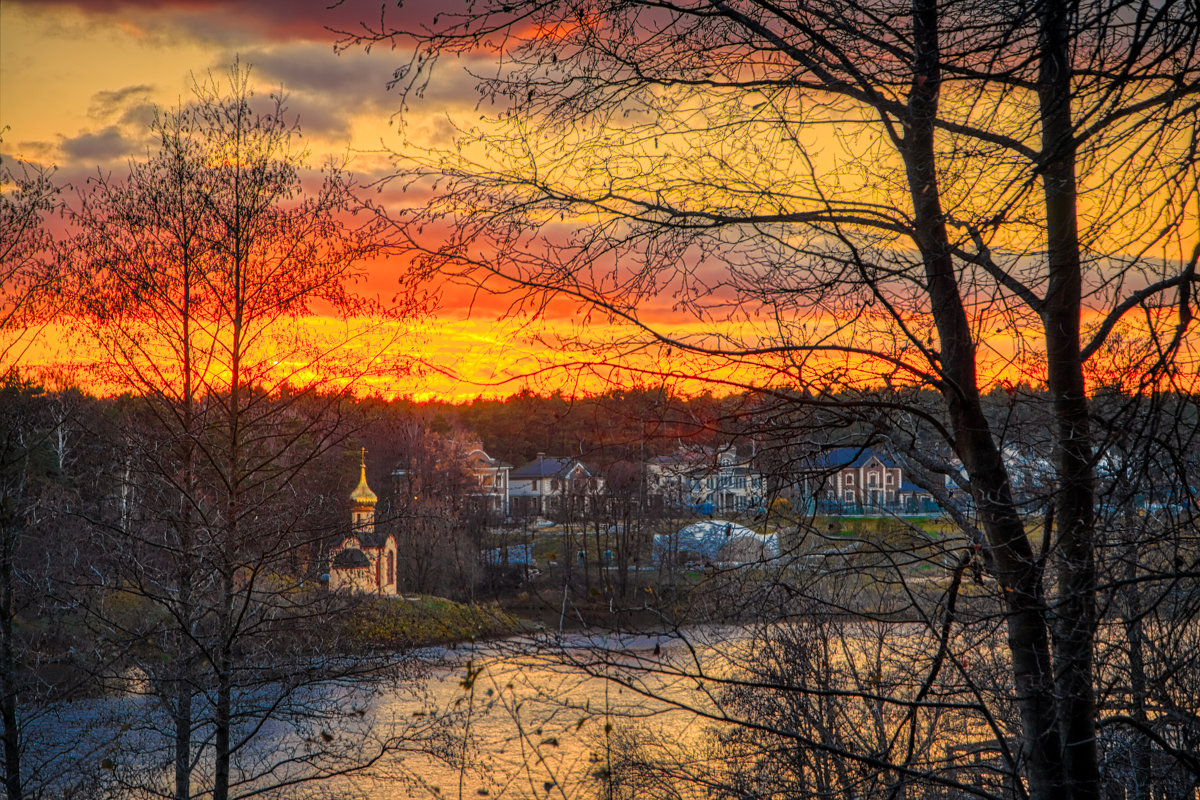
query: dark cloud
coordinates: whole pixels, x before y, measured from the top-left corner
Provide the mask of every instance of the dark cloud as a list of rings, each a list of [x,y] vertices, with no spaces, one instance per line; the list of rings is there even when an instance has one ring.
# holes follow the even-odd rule
[[[331,95],[343,109],[354,112],[385,109],[389,102],[386,84],[392,73],[390,59],[371,56],[358,52],[339,54],[317,44],[302,44],[243,52],[241,57],[245,63],[252,65],[260,82],[266,80],[281,84],[289,95]]]
[[[337,54],[331,48],[312,42],[297,42],[245,50],[236,55],[240,63],[251,70],[252,82],[256,87],[255,109],[266,112],[273,96],[282,88],[288,116],[297,118],[306,136],[345,141],[350,137],[352,116],[362,113],[386,114],[390,102],[385,84],[390,71],[386,63],[361,53]],[[210,66],[210,74],[218,79],[228,69],[230,61]]]
[[[157,107],[151,99],[154,87],[142,84],[126,87],[112,91],[101,91],[93,95],[88,110],[88,116],[94,119],[138,131],[142,131],[148,128],[154,119]]]
[[[0,158],[22,161],[48,168],[55,164],[58,152],[57,145],[53,142],[41,140],[25,140],[10,144],[0,137]]]
[[[400,109],[399,93],[386,89],[399,55],[390,51],[367,53],[359,51],[336,53],[316,43],[278,44],[245,52],[240,55],[242,62],[253,67],[255,84],[283,86],[289,110],[299,115],[302,126],[308,134],[334,139],[347,138],[352,115],[371,114],[386,118]],[[455,60],[444,63],[422,97],[409,97],[409,107],[419,115],[474,106],[476,79],[465,71],[463,61]],[[445,144],[451,135],[443,119],[438,123]]]
[[[92,102],[88,112],[90,116],[100,119],[112,116],[115,109],[134,103],[148,101],[154,90],[153,86],[145,84],[126,86],[118,90],[97,92],[92,98]]]
[[[253,66],[260,81],[265,78],[282,84],[289,93],[332,94],[348,109],[393,111],[399,104],[399,94],[386,88],[397,67],[407,55],[397,51],[376,51],[367,53],[357,50],[337,53],[316,43],[298,43],[244,51],[240,56],[244,62]],[[433,78],[419,97],[411,97],[409,102],[423,106],[472,106],[476,103],[478,78],[471,74],[495,70],[494,62],[481,58],[447,59],[438,65]]]
[[[411,99],[413,105],[422,107],[433,106],[449,107],[474,106],[479,100],[477,88],[481,75],[496,73],[496,62],[483,56],[446,59],[435,65],[432,78],[419,96]]]
[[[72,6],[87,13],[110,15],[149,29],[165,24],[175,24],[187,34],[199,39],[224,42],[247,35],[277,40],[309,39],[331,43],[341,36],[330,31],[357,33],[364,31],[364,23],[378,28],[382,16],[384,26],[390,28],[415,28],[432,22],[434,16],[465,5],[467,0],[410,0],[401,4],[392,0],[211,0],[5,0],[5,2],[41,10]]]
[[[328,141],[348,141],[351,133],[350,119],[343,109],[323,99],[310,97],[298,102],[290,102],[289,110],[296,113],[304,136],[324,139]]]
[[[73,137],[63,137],[60,146],[62,152],[70,161],[84,161],[92,163],[107,162],[126,157],[135,151],[138,145],[137,140],[127,138],[120,128],[114,125],[106,127],[97,132],[85,131]]]
[[[149,128],[158,112],[158,108],[154,103],[146,102],[128,107],[120,114],[119,119],[120,124],[140,130]]]
[[[157,106],[150,100],[155,88],[145,83],[94,93],[89,104],[87,115],[101,124],[97,129],[86,129],[71,137],[65,136],[60,138],[58,149],[67,164],[90,165],[102,164],[134,156],[144,148],[151,124],[157,112]]]

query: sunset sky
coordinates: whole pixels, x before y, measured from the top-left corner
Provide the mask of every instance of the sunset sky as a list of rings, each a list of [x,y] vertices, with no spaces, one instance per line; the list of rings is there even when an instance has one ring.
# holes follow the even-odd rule
[[[402,100],[386,85],[410,54],[383,46],[335,51],[336,31],[355,31],[368,16],[378,21],[382,6],[389,25],[418,25],[445,6],[437,0],[381,4],[376,0],[347,0],[329,9],[330,0],[6,0],[0,8],[0,150],[5,156],[56,167],[59,181],[79,188],[99,170],[121,177],[129,160],[144,156],[153,145],[148,125],[156,108],[169,109],[189,99],[193,81],[224,74],[236,59],[251,67],[260,95],[284,87],[290,112],[298,116],[312,164],[336,157],[366,185],[395,172],[395,153],[447,145],[456,125],[467,127],[495,109],[479,105],[474,76],[496,70],[483,56],[443,61],[426,91],[399,115]],[[431,289],[439,304],[432,317],[405,329],[390,328],[379,335],[395,339],[392,348],[421,366],[412,375],[375,374],[364,377],[362,387],[385,394],[454,399],[506,395],[527,386],[539,390],[592,391],[605,388],[612,376],[602,370],[554,368],[574,363],[577,357],[547,344],[585,331],[592,339],[623,341],[627,332],[600,319],[583,317],[569,304],[555,305],[544,315],[502,317],[511,300],[441,284]],[[717,367],[652,348],[637,349],[620,381],[669,379],[680,389],[706,388],[720,391],[725,382],[760,383],[771,378],[754,363]],[[980,352],[982,373],[1014,382],[1038,377],[1038,356],[1014,366],[1013,355],[1023,351],[1022,321],[984,303],[975,322],[986,334]],[[50,326],[24,354],[27,364],[76,364],[87,361],[65,330]],[[642,310],[668,334],[711,336],[715,329],[678,313],[667,287]],[[358,290],[386,301],[396,295],[403,263],[382,260],[372,264]],[[857,319],[861,309],[848,306],[842,322],[824,312],[808,318],[809,334],[838,326],[846,337],[869,330],[869,318]],[[785,334],[740,308],[737,322],[715,322],[749,343]],[[871,186],[838,173],[841,191],[862,193]],[[409,202],[390,184],[377,196],[385,205]],[[337,337],[345,329],[313,320],[309,326]],[[718,143],[737,157],[739,143]],[[703,375],[710,383],[688,382],[686,375]],[[834,158],[834,147],[810,150]],[[817,372],[840,366],[816,363]],[[560,159],[571,170],[571,153]],[[775,166],[784,181],[788,167]],[[886,327],[874,333],[888,338]]]
[[[477,113],[474,83],[461,64],[446,65],[421,102],[413,105],[400,126],[394,117],[400,102],[385,86],[405,55],[383,48],[334,53],[335,35],[326,28],[354,30],[364,16],[379,15],[379,3],[351,0],[330,11],[328,0],[179,0],[175,2],[110,0],[79,2],[5,0],[0,11],[0,127],[6,128],[0,148],[5,156],[57,167],[59,180],[79,186],[99,169],[121,176],[129,159],[144,156],[151,144],[148,127],[155,106],[168,109],[189,99],[192,76],[222,75],[237,58],[252,67],[254,82],[263,93],[284,86],[290,111],[298,116],[314,165],[330,156],[347,159],[347,168],[365,183],[389,173],[392,162],[386,151],[439,141],[450,119]],[[383,393],[458,398],[512,393],[527,384],[539,389],[572,386],[565,374],[539,372],[549,361],[563,361],[534,340],[554,327],[524,319],[495,322],[500,306],[481,307],[477,299],[441,287],[438,313],[405,336],[415,355],[428,365],[419,376],[395,380],[379,374],[364,384]],[[53,326],[29,349],[28,362],[71,362],[80,357]],[[387,300],[396,293],[399,265],[385,261],[370,265],[369,278],[358,289]],[[422,19],[421,3],[407,3],[406,20]],[[528,380],[510,377],[536,373]]]

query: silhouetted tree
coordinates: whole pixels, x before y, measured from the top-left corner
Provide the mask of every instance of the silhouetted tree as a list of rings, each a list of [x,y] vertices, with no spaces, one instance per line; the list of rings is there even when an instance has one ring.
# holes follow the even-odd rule
[[[53,169],[10,159],[0,159],[0,243],[0,373],[5,375],[19,366],[22,356],[62,302],[61,272],[53,235],[48,224],[51,217],[62,214],[61,188],[53,181]]]
[[[341,423],[340,406],[362,367],[379,354],[356,352],[353,340],[324,341],[299,329],[315,303],[334,315],[382,316],[394,312],[357,298],[349,288],[367,259],[388,245],[377,217],[357,200],[351,178],[331,164],[312,180],[280,95],[261,105],[251,90],[249,70],[236,64],[224,79],[195,85],[193,103],[155,117],[156,148],[121,180],[102,174],[90,181],[72,218],[82,305],[101,357],[98,377],[136,394],[113,458],[122,464],[118,513],[92,517],[94,535],[103,537],[113,564],[92,588],[91,612],[100,636],[126,643],[127,658],[145,674],[147,691],[157,704],[144,722],[163,740],[142,741],[111,773],[123,793],[190,797],[203,790],[216,800],[289,788],[301,781],[347,774],[375,764],[408,735],[403,729],[371,729],[365,718],[365,691],[403,675],[400,655],[332,660],[348,651],[343,622],[353,599],[324,591],[316,579],[330,514],[311,487],[313,469],[353,431]],[[170,778],[147,766],[147,746],[169,750]]]
[[[350,40],[411,43],[413,55],[396,82],[417,94],[441,55],[483,52],[502,57],[503,67],[479,79],[481,96],[505,110],[457,133],[453,150],[402,152],[404,181],[437,184],[439,192],[405,219],[427,270],[487,289],[522,293],[530,309],[573,300],[585,313],[628,324],[626,340],[587,343],[608,363],[657,352],[662,372],[698,374],[717,363],[853,416],[872,442],[893,436],[915,455],[940,455],[971,498],[968,534],[978,534],[999,585],[1011,687],[980,704],[981,726],[996,728],[992,698],[1019,709],[1018,748],[1007,757],[1034,798],[1096,798],[1100,792],[1096,651],[1101,600],[1096,549],[1106,534],[1096,515],[1097,451],[1087,379],[1108,369],[1124,370],[1141,387],[1196,375],[1190,335],[1200,246],[1194,242],[1200,83],[1199,21],[1195,4],[1056,0],[999,5],[975,2],[809,4],[714,0],[612,0],[515,3],[495,0],[440,15],[429,27],[358,31]],[[1053,503],[1043,525],[1026,522],[983,399],[990,381],[1006,373],[1035,381],[1045,392],[1053,444]],[[841,755],[869,767],[893,768],[895,790],[932,773],[873,751],[847,749]],[[664,293],[697,324],[686,334],[663,325],[651,300]],[[911,433],[924,427],[941,441],[914,446]],[[928,689],[911,700],[928,715]],[[900,397],[877,396],[879,386],[902,389]],[[930,688],[943,660],[928,663]],[[932,414],[922,388],[938,393]],[[421,228],[451,233],[435,242]]]

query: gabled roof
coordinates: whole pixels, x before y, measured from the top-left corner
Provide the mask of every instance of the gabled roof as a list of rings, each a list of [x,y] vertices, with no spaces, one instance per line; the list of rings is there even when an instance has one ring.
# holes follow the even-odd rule
[[[887,454],[864,447],[839,447],[821,453],[816,460],[817,466],[822,467],[840,469],[851,467],[859,467],[864,465],[873,458],[877,458],[886,468],[901,466]]]
[[[481,447],[475,447],[467,452],[466,459],[469,464],[475,468],[511,469],[511,465],[490,456]]]
[[[543,456],[512,471],[510,475],[510,479],[567,478],[576,467],[581,467],[589,478],[593,473],[581,462],[576,459],[559,457],[547,457]]]

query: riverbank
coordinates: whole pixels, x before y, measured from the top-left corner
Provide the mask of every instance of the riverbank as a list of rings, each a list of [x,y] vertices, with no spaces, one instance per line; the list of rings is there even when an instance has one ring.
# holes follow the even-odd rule
[[[513,636],[530,630],[532,625],[493,603],[469,605],[430,595],[416,595],[399,598],[364,598],[344,624],[344,630],[354,649],[377,650],[404,650]]]

